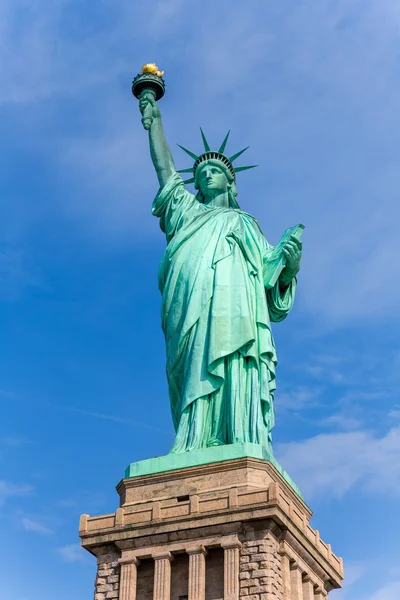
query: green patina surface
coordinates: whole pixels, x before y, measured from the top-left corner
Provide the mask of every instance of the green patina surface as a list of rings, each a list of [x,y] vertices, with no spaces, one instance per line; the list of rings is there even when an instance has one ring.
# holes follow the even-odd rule
[[[164,95],[165,85],[153,68],[151,75],[144,72],[133,81],[133,92],[138,98],[144,128],[148,131],[151,158],[161,187],[151,209],[166,237],[167,246],[159,270],[159,286],[162,296],[162,326],[166,341],[167,376],[172,417],[176,433],[176,438],[170,455],[133,464],[129,468],[129,476],[144,474],[140,469],[156,472],[235,458],[236,454],[270,460],[298,493],[297,488],[273,458],[271,431],[274,425],[274,394],[276,387],[275,373],[277,358],[271,325],[285,319],[293,306],[302,250],[300,236],[304,227],[300,225],[287,230],[276,247],[269,244],[257,220],[241,209],[237,201],[236,173],[253,167],[237,167],[232,164],[245,150],[226,155],[227,135],[217,150],[213,150],[201,130],[204,151],[198,154],[181,147],[194,161],[193,166],[180,172],[190,173],[191,177],[184,182],[177,171],[164,133],[158,101]],[[194,183],[195,195],[185,188],[186,183]]]
[[[177,470],[185,468],[227,461],[242,458],[253,458],[267,461],[271,463],[285,480],[299,496],[304,501],[302,494],[297,486],[268,450],[259,445],[250,443],[236,443],[217,447],[213,447],[176,454],[170,454],[162,456],[131,463],[125,470],[125,477],[130,478]]]

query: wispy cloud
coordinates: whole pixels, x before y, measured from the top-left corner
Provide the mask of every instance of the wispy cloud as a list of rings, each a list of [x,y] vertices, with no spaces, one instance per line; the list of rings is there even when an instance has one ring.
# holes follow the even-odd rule
[[[34,443],[33,441],[23,436],[17,435],[9,435],[0,439],[0,445],[2,445],[16,448],[16,447],[28,445]]]
[[[0,251],[0,299],[7,300],[19,300],[25,288],[39,288],[46,291],[50,291],[48,287],[44,282],[37,269],[23,250],[4,247]]]
[[[42,534],[47,535],[56,533],[53,530],[39,521],[26,517],[22,517],[21,521],[21,525],[24,530],[28,532]]]
[[[172,431],[156,427],[148,423],[132,418],[103,413],[76,407],[65,404],[58,404],[54,402],[49,402],[36,398],[30,398],[30,401],[38,405],[62,411],[75,413],[81,415],[98,419],[107,420],[111,422],[123,424],[135,427],[139,427],[167,435],[172,436]],[[22,403],[26,400],[24,397],[4,391],[7,396],[15,401]]]
[[[57,548],[57,551],[63,560],[70,563],[81,562],[85,561],[86,556],[85,555],[85,550],[78,544],[70,544]]]
[[[367,561],[346,561],[346,573],[344,585],[346,588],[351,586],[362,578],[367,571],[369,566]]]
[[[62,94],[70,97],[79,90],[86,89],[105,80],[109,75],[110,61],[106,58],[115,41],[115,37],[108,28],[102,29],[100,25],[89,33],[85,27],[78,27],[86,17],[83,10],[68,14],[69,4],[68,0],[55,0],[46,7],[43,3],[26,0],[5,0],[0,7],[2,43],[0,53],[3,80],[8,82],[0,92],[0,103],[24,103],[40,101],[52,96]],[[114,24],[118,26],[118,16]],[[96,10],[93,14],[95,20]]]
[[[395,408],[388,413],[388,418],[396,422],[400,421],[400,410],[399,408]]]
[[[396,497],[400,495],[400,428],[393,428],[381,437],[370,431],[363,431],[323,434],[304,440],[280,445],[277,449],[279,461],[295,480],[308,498],[328,493],[335,497],[341,497],[356,486],[366,492],[378,495],[391,495]]]
[[[70,499],[62,499],[64,500],[60,500],[57,502],[57,506],[64,509],[71,509],[76,508],[78,504],[76,500]]]
[[[320,425],[323,427],[333,428],[337,430],[344,430],[351,431],[359,428],[363,426],[363,421],[343,412],[341,413],[334,414],[320,421]]]
[[[159,432],[167,435],[171,435],[171,431],[169,431],[159,428],[153,426],[147,423],[133,419],[106,414],[88,410],[78,408],[66,405],[64,406],[51,404],[51,406],[67,411],[76,413],[87,416],[110,421],[123,424],[137,427],[141,427],[146,429]]]
[[[285,390],[278,390],[277,396],[276,407],[278,411],[301,411],[314,409],[320,402],[320,397],[324,388],[321,386],[293,386]]]
[[[4,504],[8,500],[14,497],[30,495],[34,490],[33,486],[26,484],[17,484],[0,478],[0,506]]]
[[[393,600],[400,597],[400,580],[398,581],[393,581],[388,583],[384,585],[377,591],[370,596],[367,597],[366,600]]]

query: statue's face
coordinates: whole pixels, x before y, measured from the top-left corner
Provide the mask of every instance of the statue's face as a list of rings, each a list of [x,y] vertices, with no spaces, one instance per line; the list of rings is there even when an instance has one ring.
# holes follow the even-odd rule
[[[204,197],[214,197],[220,194],[222,194],[228,191],[228,182],[225,174],[222,168],[220,168],[216,165],[206,163],[201,169],[200,173],[198,175],[198,184]]]

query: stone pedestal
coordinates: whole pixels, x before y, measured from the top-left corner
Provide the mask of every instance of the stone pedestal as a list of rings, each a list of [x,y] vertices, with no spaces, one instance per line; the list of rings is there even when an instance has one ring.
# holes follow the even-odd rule
[[[95,600],[313,600],[326,598],[331,589],[340,588],[343,577],[342,560],[333,554],[330,547],[309,524],[311,511],[273,465],[268,461],[252,458],[241,458],[228,461],[123,479],[117,487],[120,498],[120,506],[115,513],[92,517],[82,514],[79,533],[84,547],[98,558]]]

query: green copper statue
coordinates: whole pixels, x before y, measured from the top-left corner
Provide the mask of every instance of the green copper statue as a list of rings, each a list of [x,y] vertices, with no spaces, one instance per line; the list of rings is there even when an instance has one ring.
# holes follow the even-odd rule
[[[300,267],[302,225],[288,229],[275,249],[268,243],[256,219],[241,210],[237,202],[236,173],[249,167],[234,168],[233,162],[243,151],[229,158],[224,154],[228,135],[217,152],[211,150],[202,131],[205,152],[197,155],[184,149],[194,160],[193,168],[183,170],[191,173],[197,195],[190,194],[176,168],[164,134],[160,111],[156,101],[163,93],[151,86],[137,85],[141,75],[134,80],[134,93],[138,96],[143,125],[149,132],[150,152],[160,186],[151,211],[160,219],[160,226],[167,238],[167,246],[159,270],[159,285],[162,295],[162,325],[166,340],[167,372],[172,415],[177,436],[171,453],[178,453],[237,442],[252,442],[271,450],[271,430],[274,424],[273,402],[277,359],[270,323],[283,321],[293,306],[296,286],[296,276]],[[147,65],[150,79],[161,78],[154,65]]]

